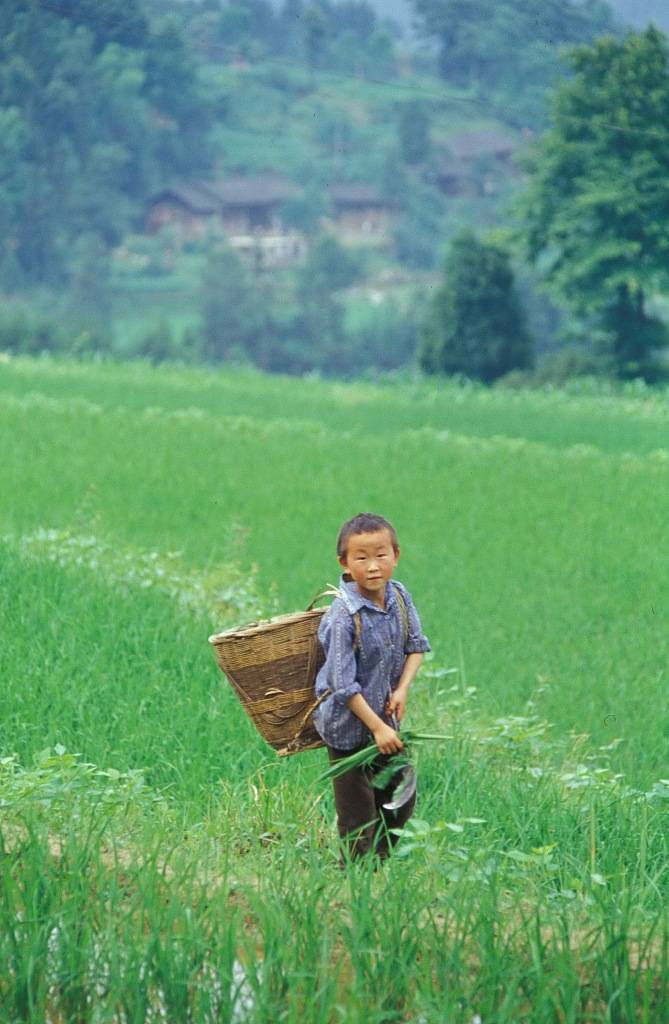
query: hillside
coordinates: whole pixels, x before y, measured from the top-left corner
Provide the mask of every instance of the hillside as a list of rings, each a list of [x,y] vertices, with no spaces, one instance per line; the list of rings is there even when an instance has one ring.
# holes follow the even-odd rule
[[[612,25],[604,7],[559,1],[566,25],[526,4],[514,35],[505,29],[514,7],[504,4],[484,32],[467,30],[484,15],[464,8],[453,46],[436,22],[433,48],[401,46],[365,2],[308,7],[248,2],[220,7],[172,0],[108,0],[119,19],[108,19],[93,5],[33,8],[28,31],[17,6],[5,9],[2,46],[14,72],[1,81],[0,106],[15,129],[7,133],[8,173],[1,191],[8,225],[0,257],[0,287],[8,300],[0,328],[0,343],[10,351],[107,351],[116,355],[213,361],[246,360],[265,370],[346,375],[415,366],[431,293],[452,240],[464,227],[484,236],[493,228],[514,252],[524,310],[542,356],[586,328],[563,315],[536,289],[536,271],[526,265],[513,229],[515,196],[526,183],[521,159],[546,122],[548,91],[566,75],[559,45],[590,40]],[[29,101],[17,69],[31,67],[35,102]],[[32,39],[57,41],[36,51]]]

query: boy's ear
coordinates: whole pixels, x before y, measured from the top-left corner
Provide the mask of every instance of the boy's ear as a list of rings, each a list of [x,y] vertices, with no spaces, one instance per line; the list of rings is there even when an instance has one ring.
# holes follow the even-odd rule
[[[344,568],[347,568],[347,560],[346,556],[338,556],[338,560],[339,564]]]
[[[400,557],[400,548],[398,547],[394,549],[395,553],[396,560],[398,561]]]

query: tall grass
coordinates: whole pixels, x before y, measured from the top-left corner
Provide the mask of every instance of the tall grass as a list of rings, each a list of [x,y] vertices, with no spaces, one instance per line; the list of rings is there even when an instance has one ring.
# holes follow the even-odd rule
[[[147,407],[143,411],[34,396],[6,401],[0,410],[3,432],[17,440],[7,446],[0,497],[0,520],[17,539],[47,526],[165,553],[181,550],[185,565],[204,572],[231,560],[230,543],[247,543],[232,553],[249,573],[256,562],[261,591],[274,586],[281,607],[303,607],[318,588],[338,573],[332,550],[339,522],[362,507],[381,508],[397,523],[403,547],[400,575],[415,592],[428,632],[445,664],[463,664],[487,712],[517,712],[536,690],[541,711],[561,728],[586,728],[599,744],[621,736],[618,765],[637,779],[651,783],[666,761],[669,739],[662,718],[651,711],[664,697],[666,637],[661,610],[666,604],[669,575],[664,539],[669,472],[662,457],[616,455],[572,447],[565,450],[525,442],[398,430],[378,436],[361,429],[342,432],[290,417],[274,420]]]
[[[666,414],[660,400],[487,395],[472,390],[291,383],[258,377],[22,361],[0,366],[0,429],[5,440],[0,476],[0,815],[0,1020],[127,1022],[448,1022],[660,1021],[669,1013],[669,787],[662,705],[666,675],[664,517],[669,477],[656,440]],[[396,519],[403,548],[399,574],[413,590],[434,649],[412,691],[410,726],[451,736],[447,743],[418,749],[419,805],[390,863],[376,873],[371,863],[340,868],[329,789],[317,780],[325,765],[319,750],[282,762],[262,744],[214,663],[206,638],[213,628],[303,603],[337,572],[331,550],[340,519],[367,506]],[[574,448],[572,430],[589,445],[608,435],[608,445]]]
[[[290,799],[285,781],[268,790],[234,781],[202,822],[184,827],[170,802],[150,804],[144,797],[109,799],[117,783],[110,779],[95,791],[63,786],[36,809],[22,801],[3,826],[0,897],[0,989],[6,1020],[139,1020],[352,1021],[474,1020],[517,1021],[582,1020],[659,1021],[668,1010],[669,934],[665,884],[649,903],[639,903],[639,876],[623,862],[634,858],[639,818],[608,814],[608,839],[617,870],[607,878],[589,871],[588,841],[588,821],[575,823],[579,808],[547,781],[538,802],[554,828],[552,850],[530,851],[531,834],[520,835],[515,818],[487,804],[484,825],[451,822],[452,830],[420,818],[407,833],[393,862],[376,874],[371,863],[339,869],[329,821],[318,805]],[[636,805],[647,826],[641,835],[654,857],[665,852],[666,819],[647,803]],[[482,767],[473,777],[462,769],[464,797],[483,804]],[[460,766],[471,760],[473,737],[465,727],[451,754]],[[76,763],[41,765],[42,778],[76,777]],[[529,793],[518,783],[505,802],[521,819]],[[508,791],[513,772],[498,765],[495,779],[500,792]],[[592,802],[598,823],[613,794],[596,793]],[[267,831],[267,802],[272,803],[272,831]]]
[[[79,396],[110,410],[119,406],[140,411],[152,405],[167,410],[197,409],[217,415],[248,415],[263,421],[287,417],[311,422],[334,429],[377,435],[424,427],[482,437],[507,436],[534,441],[558,448],[589,444],[607,453],[635,452],[641,454],[666,448],[669,407],[666,390],[650,390],[631,383],[619,395],[602,385],[582,384],[585,394],[551,390],[545,392],[492,390],[472,385],[463,386],[446,382],[402,380],[380,386],[362,382],[346,384],[309,377],[304,379],[269,377],[249,370],[213,371],[193,368],[110,363],[102,369],[94,363],[17,358],[0,364],[0,394],[22,397],[34,391],[69,401]]]

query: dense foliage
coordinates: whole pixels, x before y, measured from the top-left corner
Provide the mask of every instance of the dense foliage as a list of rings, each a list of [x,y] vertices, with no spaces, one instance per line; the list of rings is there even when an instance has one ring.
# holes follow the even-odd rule
[[[422,33],[439,46],[416,47],[401,41],[392,20],[400,8],[362,0],[116,0],[8,0],[0,9],[0,288],[14,306],[0,327],[11,351],[109,351],[158,359],[246,360],[268,370],[343,373],[411,364],[424,311],[421,297],[449,242],[464,225],[480,232],[507,218],[507,197],[523,184],[512,153],[523,145],[522,130],[543,123],[550,84],[569,70],[559,48],[616,28],[604,0],[520,0],[411,3]],[[260,245],[241,262],[232,250],[222,255],[220,230],[199,223],[148,234],[146,205],[169,183],[278,172],[299,186],[278,213],[285,227],[299,232],[313,252],[285,266],[261,267]],[[648,264],[645,278],[622,283],[585,322],[606,358],[581,360],[579,366],[652,376],[664,331],[648,310],[665,284]],[[660,240],[655,211],[662,210],[660,141],[647,148],[645,131],[636,129],[624,174],[610,203],[626,218],[632,185],[647,196],[641,231]],[[329,186],[344,183],[375,189],[386,208],[374,226],[338,211]],[[574,326],[573,317],[547,339],[533,278],[525,270],[521,304],[529,309],[541,351],[562,344]],[[604,133],[607,104],[636,103],[634,69],[629,84],[602,95],[596,121]],[[324,230],[338,234],[339,253],[317,269],[328,248],[318,240]],[[591,220],[602,252],[616,217]],[[577,281],[567,298],[578,313],[588,304]],[[648,100],[647,124],[662,117],[662,101]],[[359,248],[347,285],[342,282],[352,244]],[[566,188],[560,216],[568,220],[572,195]],[[539,271],[552,252],[552,241],[541,248]],[[602,174],[619,174],[614,160]],[[567,294],[552,277],[556,297]],[[446,84],[435,76],[439,60]]]
[[[244,362],[266,371],[298,374],[313,371],[350,378],[375,368],[393,370],[412,360],[423,310],[417,301],[407,303],[385,300],[373,318],[348,327],[342,292],[354,284],[362,269],[360,258],[340,245],[334,237],[324,234],[314,239],[310,252],[291,280],[280,285],[269,276],[252,274],[234,250],[225,246],[212,251],[204,272],[200,292],[201,336],[194,348],[187,345],[182,353],[211,363]],[[165,327],[145,338],[140,353],[155,359],[168,358],[176,352],[163,340],[170,332]],[[6,336],[13,339],[14,333],[8,329]]]
[[[200,170],[207,164],[207,105],[199,90],[194,65],[177,29],[167,21],[150,33],[138,0],[106,0],[102,4],[8,0],[0,10],[0,128],[4,140],[0,157],[0,274],[5,285],[36,282],[61,283],[72,275],[72,247],[82,235],[92,236],[107,247],[122,239],[147,192],[170,174]]]
[[[669,196],[665,187],[669,170],[669,130],[665,119],[669,104],[669,52],[665,37],[652,27],[641,34],[632,34],[623,41],[608,39],[575,50],[571,59],[576,76],[562,85],[556,93],[552,128],[537,145],[530,165],[531,181],[521,205],[525,221],[525,238],[529,257],[538,262],[550,286],[582,315],[590,315],[601,332],[605,355],[615,372],[622,377],[655,375],[654,355],[666,342],[664,327],[649,313],[646,299],[669,284]]]
[[[212,1],[180,8],[183,29],[203,56],[230,59],[236,57],[244,59],[281,58],[298,61],[313,69],[322,68],[380,76],[394,72],[393,26],[378,18],[372,6],[364,0],[285,0],[277,5],[265,0],[231,0],[224,2]]]
[[[422,31],[438,42],[440,71],[445,79],[457,85],[497,92],[508,99],[513,96],[512,115],[521,123],[542,118],[543,110],[543,93],[561,69],[559,46],[590,41],[597,36],[614,28],[610,7],[602,0],[588,0],[584,4],[571,0],[475,0],[466,4],[459,0],[412,0]]]

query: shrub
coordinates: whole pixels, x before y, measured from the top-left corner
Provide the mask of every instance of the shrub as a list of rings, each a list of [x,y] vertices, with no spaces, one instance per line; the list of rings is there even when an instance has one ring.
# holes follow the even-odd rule
[[[43,318],[32,318],[22,309],[17,309],[0,320],[0,350],[23,355],[39,355],[45,352],[63,351],[68,348],[62,328],[58,324]]]

